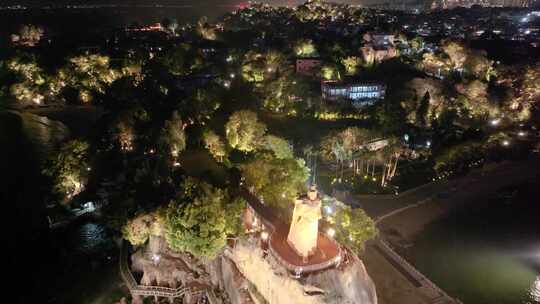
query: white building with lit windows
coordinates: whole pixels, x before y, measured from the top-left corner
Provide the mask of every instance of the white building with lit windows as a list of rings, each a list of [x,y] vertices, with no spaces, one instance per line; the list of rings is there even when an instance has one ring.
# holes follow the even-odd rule
[[[385,97],[386,86],[378,83],[354,83],[346,84],[335,82],[327,82],[321,82],[321,90],[323,99],[332,101],[341,99],[350,100],[355,107],[360,107],[373,104],[377,101]]]

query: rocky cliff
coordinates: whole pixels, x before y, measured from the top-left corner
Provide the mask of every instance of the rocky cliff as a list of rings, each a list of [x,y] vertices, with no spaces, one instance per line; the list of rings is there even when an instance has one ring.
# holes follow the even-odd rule
[[[257,303],[281,304],[288,303],[303,304],[338,303],[377,304],[375,286],[366,271],[362,261],[348,251],[347,257],[340,267],[309,274],[297,279],[290,276],[288,272],[269,255],[262,251],[255,240],[245,239],[239,240],[233,248],[227,247],[219,257],[211,261],[203,261],[196,259],[189,255],[176,253],[169,250],[162,239],[158,237],[152,237],[148,245],[132,255],[132,268],[142,274],[141,283],[149,285],[157,284],[164,286],[194,285],[204,287],[212,288],[220,294],[222,303],[246,304]]]

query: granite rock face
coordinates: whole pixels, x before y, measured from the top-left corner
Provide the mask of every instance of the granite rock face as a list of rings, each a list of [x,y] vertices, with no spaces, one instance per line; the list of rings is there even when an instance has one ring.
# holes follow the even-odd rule
[[[339,267],[322,271],[304,276],[299,279],[292,278],[283,267],[276,262],[270,255],[265,255],[261,249],[251,242],[241,242],[232,250],[227,251],[225,255],[233,261],[242,275],[255,287],[259,294],[263,296],[267,303],[273,304],[282,303],[296,303],[300,304],[323,303],[377,304],[377,300],[375,287],[362,262],[355,256],[349,253],[347,263]]]
[[[375,287],[361,260],[351,253],[347,254],[347,262],[339,267],[307,275],[298,279],[291,277],[287,271],[270,255],[263,252],[254,240],[244,239],[237,242],[234,248],[226,248],[218,258],[210,261],[201,261],[187,254],[173,252],[165,246],[162,238],[153,238],[146,247],[140,249],[132,255],[132,269],[142,275],[141,284],[175,287],[183,285],[196,286],[211,288],[218,292],[220,300],[224,303],[245,304],[259,303],[278,304],[290,303],[297,304],[317,304],[321,303],[344,304],[377,304],[377,300]]]

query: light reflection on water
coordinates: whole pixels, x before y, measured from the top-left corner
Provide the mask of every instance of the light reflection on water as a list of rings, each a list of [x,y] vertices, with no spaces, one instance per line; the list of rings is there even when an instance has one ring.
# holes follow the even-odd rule
[[[540,304],[540,284],[539,227],[535,209],[525,204],[504,205],[490,204],[489,207],[470,208],[452,215],[432,225],[415,241],[415,245],[407,253],[414,265],[423,273],[451,295],[460,299],[466,304]]]
[[[94,253],[104,248],[104,246],[109,244],[110,239],[105,229],[101,224],[97,224],[92,222],[88,222],[83,224],[78,228],[76,236],[74,237],[76,244],[76,250],[82,253],[88,254],[89,253]]]
[[[17,113],[21,117],[22,129],[27,138],[33,143],[37,152],[42,156],[46,155],[60,142],[69,136],[69,131],[67,127],[60,122],[48,119],[47,117],[36,115],[29,113]]]
[[[533,304],[540,303],[540,276],[537,276],[536,280],[535,280],[530,289],[530,290],[529,294],[531,303],[530,301],[528,304]]]

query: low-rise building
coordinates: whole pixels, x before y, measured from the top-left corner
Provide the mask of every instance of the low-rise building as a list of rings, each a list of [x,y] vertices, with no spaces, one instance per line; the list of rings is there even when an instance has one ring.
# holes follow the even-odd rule
[[[395,39],[394,35],[386,34],[377,34],[367,33],[363,35],[364,45],[361,49],[362,55],[365,61],[369,63],[380,62],[384,60],[396,57],[398,53],[395,44]]]
[[[303,75],[310,76],[311,76],[315,74],[319,71],[321,64],[321,60],[318,58],[298,58],[297,57],[295,67],[296,65],[296,73]]]
[[[323,81],[321,84],[322,97],[326,100],[337,100],[341,99],[350,100],[355,107],[360,107],[373,104],[378,100],[385,98],[386,85],[378,83],[340,83],[332,81]]]

